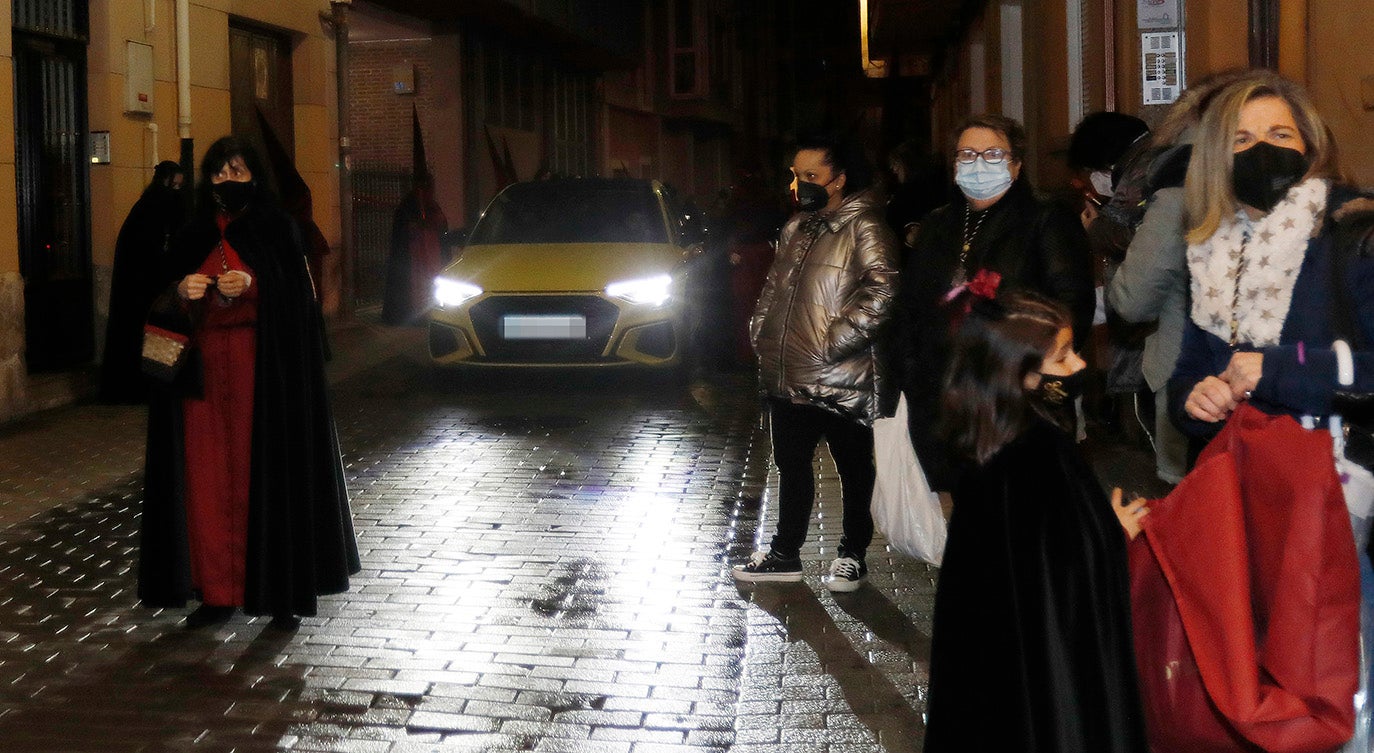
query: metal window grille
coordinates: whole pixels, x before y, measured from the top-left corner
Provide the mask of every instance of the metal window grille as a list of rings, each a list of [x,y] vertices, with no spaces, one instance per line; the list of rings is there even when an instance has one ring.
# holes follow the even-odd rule
[[[12,25],[17,30],[77,41],[85,42],[88,37],[89,13],[87,0],[13,0],[12,11]]]

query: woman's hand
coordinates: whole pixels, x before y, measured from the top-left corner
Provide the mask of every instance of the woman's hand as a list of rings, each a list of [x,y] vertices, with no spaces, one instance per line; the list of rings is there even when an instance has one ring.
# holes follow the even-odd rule
[[[202,274],[195,273],[185,276],[179,284],[177,289],[180,297],[186,300],[198,300],[203,298],[212,281],[210,277]]]
[[[1255,388],[1262,375],[1262,364],[1263,354],[1256,352],[1238,352],[1233,354],[1227,368],[1219,377],[1230,385],[1234,401],[1238,402],[1249,397],[1250,392]]]
[[[1123,502],[1123,492],[1121,488],[1114,488],[1111,497],[1112,506],[1129,540],[1133,540],[1142,531],[1140,522],[1149,512],[1146,499],[1142,497],[1135,497],[1128,503]]]
[[[1100,212],[1097,206],[1085,200],[1083,209],[1080,213],[1080,220],[1085,230],[1098,218]]]
[[[1191,418],[1208,422],[1218,422],[1226,419],[1239,404],[1229,383],[1215,376],[1208,376],[1196,385],[1190,393],[1185,403],[1185,410]]]
[[[235,298],[247,290],[252,283],[251,276],[240,270],[230,270],[219,276],[217,284],[220,293],[227,298]]]

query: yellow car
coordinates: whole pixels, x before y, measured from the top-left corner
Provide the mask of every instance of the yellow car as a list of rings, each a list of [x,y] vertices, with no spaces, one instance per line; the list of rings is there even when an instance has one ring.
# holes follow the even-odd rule
[[[557,179],[513,184],[497,195],[483,212],[459,255],[436,276],[427,338],[432,359],[438,366],[627,366],[672,367],[681,363],[688,338],[686,289],[689,260],[700,251],[687,236],[681,214],[665,187],[653,181],[625,179]]]

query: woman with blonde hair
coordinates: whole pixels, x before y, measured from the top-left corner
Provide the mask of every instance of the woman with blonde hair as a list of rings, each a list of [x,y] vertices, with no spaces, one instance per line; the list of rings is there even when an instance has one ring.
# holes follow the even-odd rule
[[[1335,146],[1305,90],[1269,71],[1250,71],[1218,91],[1199,123],[1183,190],[1191,304],[1177,365],[1168,387],[1171,416],[1184,434],[1211,441],[1190,475],[1142,521],[1148,547],[1132,552],[1137,644],[1152,742],[1155,748],[1220,751],[1368,750],[1368,660],[1374,575],[1366,553],[1374,478],[1344,459],[1341,443],[1326,432],[1336,390],[1353,374],[1355,390],[1374,390],[1374,242],[1374,201],[1339,183]],[[1169,612],[1187,637],[1187,650],[1170,652],[1168,631],[1159,627]],[[1148,580],[1168,584],[1169,599],[1151,602],[1143,598]]]

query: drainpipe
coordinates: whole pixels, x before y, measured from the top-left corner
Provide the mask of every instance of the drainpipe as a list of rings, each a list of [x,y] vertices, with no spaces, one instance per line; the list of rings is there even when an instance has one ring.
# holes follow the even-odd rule
[[[349,38],[348,13],[352,0],[331,0],[332,18],[336,50],[336,82],[338,122],[339,174],[340,259],[341,277],[340,313],[348,314],[355,308],[355,261],[353,251],[353,202],[351,186],[351,146],[349,136],[350,112],[347,79],[349,60],[348,42]]]
[[[194,177],[193,165],[194,159],[193,140],[191,134],[191,102],[190,93],[191,63],[189,23],[189,0],[176,0],[176,17],[175,21],[177,60],[178,110],[178,133],[180,140],[180,162],[189,184],[193,183]]]

